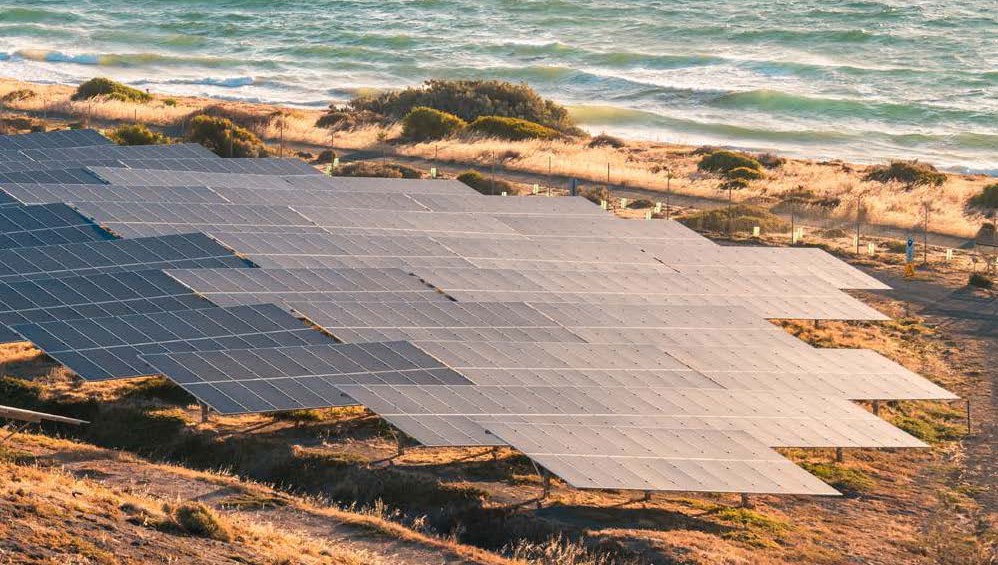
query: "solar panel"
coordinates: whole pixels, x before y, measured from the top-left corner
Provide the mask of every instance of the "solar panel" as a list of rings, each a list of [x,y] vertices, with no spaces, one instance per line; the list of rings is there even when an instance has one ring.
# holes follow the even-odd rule
[[[250,263],[234,255],[215,241],[202,234],[183,234],[169,236],[45,246],[19,249],[0,250],[0,281],[7,282],[48,278],[57,278],[93,274],[161,268],[212,268],[219,267],[232,268],[251,267]]]
[[[246,188],[250,187],[263,188],[288,185],[285,176],[312,174],[301,167],[309,167],[302,163],[289,160],[253,159],[256,163],[250,164],[245,161],[239,162],[232,167],[238,170],[265,171],[264,173],[184,171],[116,168],[110,167],[88,167],[88,171],[111,184],[133,186],[185,186],[200,185],[204,186]],[[222,159],[221,162],[234,161],[231,159]]]
[[[460,258],[454,253],[432,238],[416,235],[404,237],[367,236],[359,234],[323,234],[316,235],[272,234],[229,233],[212,231],[212,235],[243,254],[250,255],[276,255],[306,259],[313,257],[341,257],[346,259],[369,257],[402,258],[406,259],[419,257],[434,258]]]
[[[441,214],[429,212],[390,210],[352,209],[348,208],[301,205],[293,205],[294,209],[308,218],[318,225],[328,228],[353,233],[369,233],[373,235],[390,235],[394,233],[430,233],[443,235],[448,233],[469,234],[488,234],[512,237],[518,235],[513,230],[493,217],[479,214]],[[309,202],[309,198],[301,198],[300,203]]]
[[[113,143],[94,130],[85,129],[81,130],[63,130],[14,135],[0,136],[0,150],[46,149],[51,148],[80,147],[100,145],[109,145]]]
[[[808,248],[730,247],[715,246],[692,253],[682,248],[654,244],[645,246],[645,251],[654,256],[665,264],[681,272],[697,275],[708,275],[722,272],[737,273],[744,277],[755,276],[815,276],[838,288],[865,289],[890,289],[887,285],[821,249]]]
[[[23,323],[42,323],[51,321],[93,318],[214,307],[212,303],[196,295],[186,287],[159,270],[150,270],[91,275],[6,283],[0,283],[0,342],[21,341],[20,336],[9,327]]]
[[[36,161],[82,161],[98,159],[114,160],[123,159],[219,159],[216,155],[202,145],[194,143],[178,143],[165,145],[138,145],[134,146],[98,145],[37,149],[25,149],[18,151],[18,154]]]
[[[488,197],[459,195],[413,194],[411,198],[429,210],[440,212],[482,212],[492,215],[514,214],[519,215],[605,215],[608,213],[583,197],[559,197],[555,198],[539,197],[504,197],[496,196]]]
[[[0,198],[7,197],[13,203],[29,204],[107,202],[179,203],[227,203],[228,201],[208,187],[199,186],[181,187],[134,187],[110,185],[48,184],[26,184],[8,183],[0,187]]]
[[[34,324],[15,325],[13,329],[85,380],[95,381],[149,375],[151,370],[138,357],[145,354],[331,344],[332,339],[307,326],[275,305],[252,305],[227,308],[209,308],[101,318],[81,319]]]
[[[17,183],[69,184],[84,184],[101,185],[106,183],[84,168],[70,168],[65,169],[15,172],[0,172],[0,184]]]
[[[465,379],[409,343],[402,342],[379,343],[147,355],[141,356],[145,361],[216,411],[225,414],[261,412],[352,405],[352,401],[343,397],[336,385],[342,383],[408,383],[447,384],[468,383]]]
[[[543,270],[477,269],[437,269],[418,267],[413,269],[416,275],[459,301],[477,302],[486,301],[560,302],[641,304],[725,306],[742,306],[765,318],[883,320],[886,316],[816,277],[740,277],[733,275],[713,275],[695,276],[678,273],[618,273],[606,272],[596,273]]]
[[[272,230],[278,232],[294,233],[304,231],[318,230],[314,224],[288,207],[276,206],[250,206],[233,204],[145,203],[104,202],[100,203],[78,203],[74,206],[85,216],[118,233],[133,235],[162,235],[178,233],[246,230],[261,231]]]
[[[413,341],[551,341],[565,342],[581,341],[577,336],[525,304],[511,303],[493,303],[417,302],[348,303],[337,301],[320,303],[310,302],[288,302],[289,306],[344,342],[360,342],[406,340]]]
[[[181,159],[155,158],[136,158],[126,157],[118,159],[120,165],[102,165],[111,168],[125,167],[133,171],[128,173],[118,173],[102,172],[98,175],[110,181],[112,176],[116,178],[121,174],[132,176],[140,175],[148,179],[154,179],[165,171],[224,174],[259,175],[277,176],[286,175],[298,175],[319,176],[318,171],[300,160],[294,159],[260,158],[230,158],[222,159],[212,155],[212,158]],[[98,163],[93,166],[103,166]]]
[[[91,241],[100,241],[112,238],[111,234],[100,228],[63,203],[33,206],[10,206],[0,208],[0,249],[53,245]]]
[[[360,210],[371,209],[393,211],[427,211],[426,207],[415,201],[406,194],[398,193],[378,193],[341,191],[337,190],[296,188],[289,184],[282,186],[272,177],[265,177],[273,179],[264,187],[250,185],[231,187],[212,185],[213,190],[231,202],[245,204],[294,206],[305,205]]]
[[[305,269],[191,269],[166,271],[173,277],[194,291],[220,305],[228,305],[267,302],[284,303],[292,301],[326,302],[396,300],[447,300],[442,295],[422,283],[417,279],[398,269],[361,269],[357,270]]]
[[[679,430],[649,427],[628,427],[510,422],[488,422],[488,432],[495,435],[576,488],[657,491],[695,491],[784,494],[834,495],[838,492],[783,457],[745,432],[695,429]]]
[[[611,215],[559,217],[534,217],[527,215],[505,215],[498,219],[519,234],[536,238],[571,238],[575,240],[606,239],[617,239],[646,244],[654,243],[665,244],[681,243],[685,246],[691,245],[717,247],[713,242],[687,227],[675,221],[642,221],[621,219]]]
[[[481,196],[475,190],[463,183],[455,180],[359,177],[317,176],[288,178],[291,188],[333,189],[337,191],[362,192],[368,192],[386,194],[396,193],[409,194],[442,194],[446,195],[459,194],[470,196]]]
[[[376,413],[425,446],[449,446],[504,445],[497,437],[486,433],[483,421],[539,421],[543,423],[585,422],[621,425],[744,431],[770,447],[924,447],[923,443],[845,399],[817,395],[712,389],[510,386],[489,386],[337,385],[347,396]]]

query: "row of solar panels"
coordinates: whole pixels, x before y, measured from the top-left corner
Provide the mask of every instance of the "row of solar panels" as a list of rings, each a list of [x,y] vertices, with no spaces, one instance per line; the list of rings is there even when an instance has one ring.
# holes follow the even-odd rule
[[[870,351],[819,351],[794,340],[761,319],[766,316],[882,318],[838,288],[880,288],[878,282],[818,251],[723,249],[674,223],[613,220],[585,200],[566,198],[487,198],[451,182],[331,178],[279,165],[263,174],[224,173],[242,165],[193,164],[197,157],[157,155],[160,163],[135,170],[122,165],[151,157],[91,142],[91,133],[60,134],[50,142],[44,137],[0,142],[0,154],[10,146],[24,157],[1,158],[26,184],[1,183],[13,218],[39,213],[31,203],[74,203],[47,216],[64,234],[101,224],[126,237],[207,230],[209,236],[190,234],[28,247],[16,242],[0,254],[0,320],[12,340],[23,334],[85,378],[96,380],[161,372],[219,412],[233,413],[363,404],[425,445],[512,445],[576,487],[834,494],[833,490],[778,455],[771,447],[906,447],[920,443],[851,403],[847,399],[951,398],[949,393]],[[31,169],[29,147],[61,147],[81,167],[55,170],[69,181],[51,180],[53,170]],[[13,232],[48,238],[23,220]],[[325,334],[304,325],[299,316],[324,328]],[[337,269],[281,269],[288,266],[341,267]],[[89,166],[100,161],[111,157],[114,167]]]

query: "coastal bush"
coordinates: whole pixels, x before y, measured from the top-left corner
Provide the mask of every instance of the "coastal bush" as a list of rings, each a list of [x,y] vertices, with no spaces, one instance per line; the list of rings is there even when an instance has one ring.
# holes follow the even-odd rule
[[[969,204],[975,207],[987,209],[998,209],[998,183],[992,183],[992,184],[985,186],[979,194],[974,196],[969,200]]]
[[[762,153],[755,156],[755,158],[761,165],[767,169],[775,169],[780,167],[786,163],[786,159],[778,156],[772,153]]]
[[[191,120],[187,140],[201,144],[221,157],[247,157],[254,158],[267,156],[267,151],[263,144],[258,137],[246,129],[235,125],[229,119],[204,115],[198,115]]]
[[[318,156],[315,159],[315,163],[319,164],[323,164],[332,163],[337,156],[335,152],[327,149],[320,152]]]
[[[70,98],[74,101],[86,100],[101,97],[117,101],[143,103],[150,101],[152,97],[147,93],[104,77],[96,77],[81,84]]]
[[[234,106],[230,104],[223,103],[211,105],[205,108],[201,111],[201,115],[225,119],[240,127],[244,128],[252,132],[258,132],[262,131],[270,124],[273,119],[273,114],[263,111],[259,108],[251,106]]]
[[[651,208],[655,206],[655,203],[650,200],[646,199],[639,199],[628,202],[627,209],[640,209]]]
[[[140,145],[146,145],[169,144],[169,139],[162,134],[150,130],[143,124],[130,124],[128,125],[122,125],[107,132],[107,137],[119,145],[131,146]]]
[[[579,191],[579,195],[595,204],[600,205],[603,201],[610,202],[610,191],[605,187],[599,186],[601,187],[584,188]]]
[[[561,136],[557,131],[540,124],[521,119],[498,116],[483,116],[476,119],[465,128],[468,132],[489,137],[515,141],[531,139],[551,139]]]
[[[857,494],[870,489],[874,486],[874,481],[870,476],[861,470],[847,467],[840,464],[803,462],[799,465],[812,474],[821,479],[835,488],[848,494]]]
[[[457,180],[467,185],[482,194],[489,195],[498,195],[504,192],[511,194],[515,193],[515,188],[510,182],[497,178],[489,178],[474,170],[470,170],[462,173],[457,176]]]
[[[402,119],[402,138],[411,141],[424,141],[441,139],[452,135],[467,126],[467,122],[452,114],[427,107],[421,106],[413,109]]]
[[[729,217],[732,232],[750,232],[754,226],[759,226],[763,232],[773,233],[784,232],[788,229],[787,223],[764,208],[750,205],[738,204],[726,208],[698,211],[684,217],[678,221],[696,230],[720,232],[728,229]]]
[[[341,109],[332,104],[329,110],[316,121],[316,127],[321,128],[337,130],[346,130],[355,128],[359,126],[382,123],[386,120],[383,115],[368,111],[361,110]]]
[[[332,171],[334,176],[351,177],[401,178],[416,179],[424,177],[422,171],[408,166],[397,163],[374,161],[357,161],[342,165]]]
[[[747,155],[741,153],[725,150],[719,150],[714,152],[707,154],[700,160],[697,166],[699,170],[726,176],[732,171],[736,169],[745,168],[760,172],[763,166],[755,159]]]
[[[968,282],[969,285],[980,288],[989,289],[994,286],[993,280],[985,274],[975,272],[970,275]]]
[[[930,164],[914,160],[910,161],[893,161],[887,165],[880,165],[872,167],[864,177],[864,180],[884,183],[897,182],[909,189],[921,186],[941,186],[946,180],[946,175],[940,172]]]
[[[33,90],[27,89],[16,89],[5,94],[0,100],[0,102],[6,104],[28,100],[38,95]]]
[[[604,147],[621,148],[626,146],[626,142],[617,137],[602,133],[590,139],[588,146],[589,148]]]
[[[366,111],[383,116],[389,120],[400,120],[416,107],[427,107],[449,113],[469,122],[483,116],[498,116],[522,119],[574,135],[581,133],[574,126],[565,107],[541,97],[525,83],[516,84],[498,80],[430,80],[419,86],[382,93],[376,96],[356,98],[349,103],[349,108],[354,111]]]
[[[737,167],[730,170],[725,173],[726,178],[733,180],[756,180],[764,178],[764,175],[761,171],[747,167]]]

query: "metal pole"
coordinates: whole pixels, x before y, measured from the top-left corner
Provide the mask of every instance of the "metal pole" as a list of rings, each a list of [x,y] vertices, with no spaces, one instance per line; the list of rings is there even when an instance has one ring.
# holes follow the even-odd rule
[[[496,195],[495,188],[495,179],[496,157],[494,150],[492,153],[491,176],[490,182],[491,186],[490,191],[492,195]]]
[[[610,164],[608,161],[607,166],[607,184],[609,187],[610,181]]]
[[[927,236],[929,217],[929,204],[926,202],[924,205],[924,213],[923,236],[923,264],[927,264],[927,252],[928,248],[927,243]]]
[[[839,463],[841,463],[844,461],[844,457],[843,448],[839,447],[836,447],[835,452],[835,461]]]
[[[793,199],[791,199],[790,202],[791,227],[791,245],[794,245],[796,243],[795,238],[796,231],[795,230],[795,203]]]
[[[856,254],[859,255],[860,251],[860,237],[861,215],[861,196],[857,196],[856,211]]]
[[[742,492],[741,497],[741,507],[747,509],[752,508],[752,505],[748,494]]]
[[[880,408],[880,404],[879,400],[874,400],[872,406],[872,410],[873,414],[879,416]]]
[[[209,417],[209,409],[208,405],[203,403],[199,403],[201,411],[201,423],[208,423],[210,418]]]
[[[971,407],[971,402],[969,398],[966,401],[966,415],[967,433],[969,436],[972,432]]]
[[[280,157],[284,158],[284,119],[283,114],[280,119]]]
[[[671,196],[671,180],[672,176],[671,169],[667,169],[667,181],[666,204],[666,220],[671,219],[671,208],[670,204]]]

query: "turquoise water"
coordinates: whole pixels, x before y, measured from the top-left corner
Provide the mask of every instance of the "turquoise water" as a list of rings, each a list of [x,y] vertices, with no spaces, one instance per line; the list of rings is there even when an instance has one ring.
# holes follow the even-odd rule
[[[35,0],[18,4],[0,3],[0,75],[39,81],[74,83],[101,74],[157,91],[318,106],[373,88],[403,87],[430,78],[493,78],[528,82],[540,92],[570,106],[586,128],[653,140],[777,150],[805,156],[863,161],[918,157],[948,168],[998,173],[998,19],[995,0],[821,0],[759,1],[554,0],[496,1],[448,0],[364,1],[177,0],[173,1],[78,0]]]

